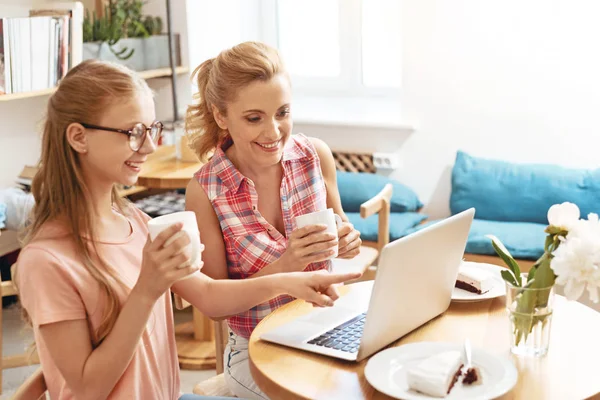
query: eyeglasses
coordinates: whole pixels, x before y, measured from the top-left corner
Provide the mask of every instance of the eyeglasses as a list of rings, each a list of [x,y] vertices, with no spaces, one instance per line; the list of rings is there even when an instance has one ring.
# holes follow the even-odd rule
[[[155,121],[148,128],[142,123],[136,123],[131,129],[127,130],[104,127],[85,123],[81,123],[82,126],[88,129],[92,129],[108,131],[122,133],[128,135],[130,148],[134,151],[138,151],[143,145],[147,135],[145,134],[149,133],[151,140],[156,144],[162,132],[164,125],[159,121]]]

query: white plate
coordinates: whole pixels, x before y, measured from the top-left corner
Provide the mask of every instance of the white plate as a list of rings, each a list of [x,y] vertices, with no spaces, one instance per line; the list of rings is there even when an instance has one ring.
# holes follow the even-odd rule
[[[387,349],[378,353],[369,359],[365,368],[365,376],[368,382],[377,390],[389,396],[399,399],[414,400],[437,399],[409,389],[406,377],[406,370],[425,358],[448,350],[457,350],[463,353],[463,344],[438,342],[420,342]],[[511,390],[516,383],[518,374],[516,368],[509,359],[495,356],[479,348],[472,348],[472,363],[480,368],[482,376],[482,384],[468,386],[461,383],[462,378],[455,384],[450,393],[444,399],[487,400],[501,396]]]
[[[487,292],[482,294],[473,293],[459,288],[453,287],[452,301],[467,302],[479,301],[486,300],[506,295],[506,288],[505,283],[499,272],[504,268],[493,264],[470,262],[464,261],[463,262],[460,268],[478,268],[490,272],[494,279],[493,287]]]

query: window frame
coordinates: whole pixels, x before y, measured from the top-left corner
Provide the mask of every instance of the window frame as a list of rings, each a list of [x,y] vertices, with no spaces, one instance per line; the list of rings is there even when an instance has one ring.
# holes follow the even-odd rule
[[[340,77],[311,77],[291,75],[294,92],[300,96],[315,97],[347,97],[364,98],[375,97],[395,100],[399,99],[401,87],[366,87],[363,82],[362,59],[362,14],[363,0],[338,0],[339,9],[340,67]],[[259,4],[261,8],[259,25],[261,41],[279,49],[277,0],[261,0]]]

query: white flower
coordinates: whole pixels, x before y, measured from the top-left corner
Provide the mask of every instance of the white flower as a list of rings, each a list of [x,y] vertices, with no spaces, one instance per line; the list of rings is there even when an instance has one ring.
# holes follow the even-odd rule
[[[577,205],[569,202],[565,202],[561,204],[556,204],[550,207],[547,214],[548,221],[550,226],[561,228],[563,230],[569,231],[578,223],[580,216],[580,211]]]
[[[577,300],[581,295],[587,286],[590,298],[593,302],[598,302],[598,293],[597,291],[600,287],[600,237],[595,235],[587,235],[581,236],[569,237],[560,244],[557,250],[553,252],[553,258],[550,264],[551,268],[557,276],[556,283],[565,286],[565,295],[570,300]]]
[[[566,238],[579,237],[586,238],[589,240],[600,240],[600,221],[598,215],[594,213],[590,213],[587,220],[582,219],[572,226]]]

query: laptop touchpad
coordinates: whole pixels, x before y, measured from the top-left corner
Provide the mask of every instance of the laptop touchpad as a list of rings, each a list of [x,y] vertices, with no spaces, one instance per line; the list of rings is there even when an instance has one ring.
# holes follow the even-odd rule
[[[320,326],[329,326],[333,324],[337,325],[340,323],[344,322],[354,316],[360,314],[356,311],[340,307],[333,307],[324,309],[316,310],[298,319],[299,321],[306,322]]]

